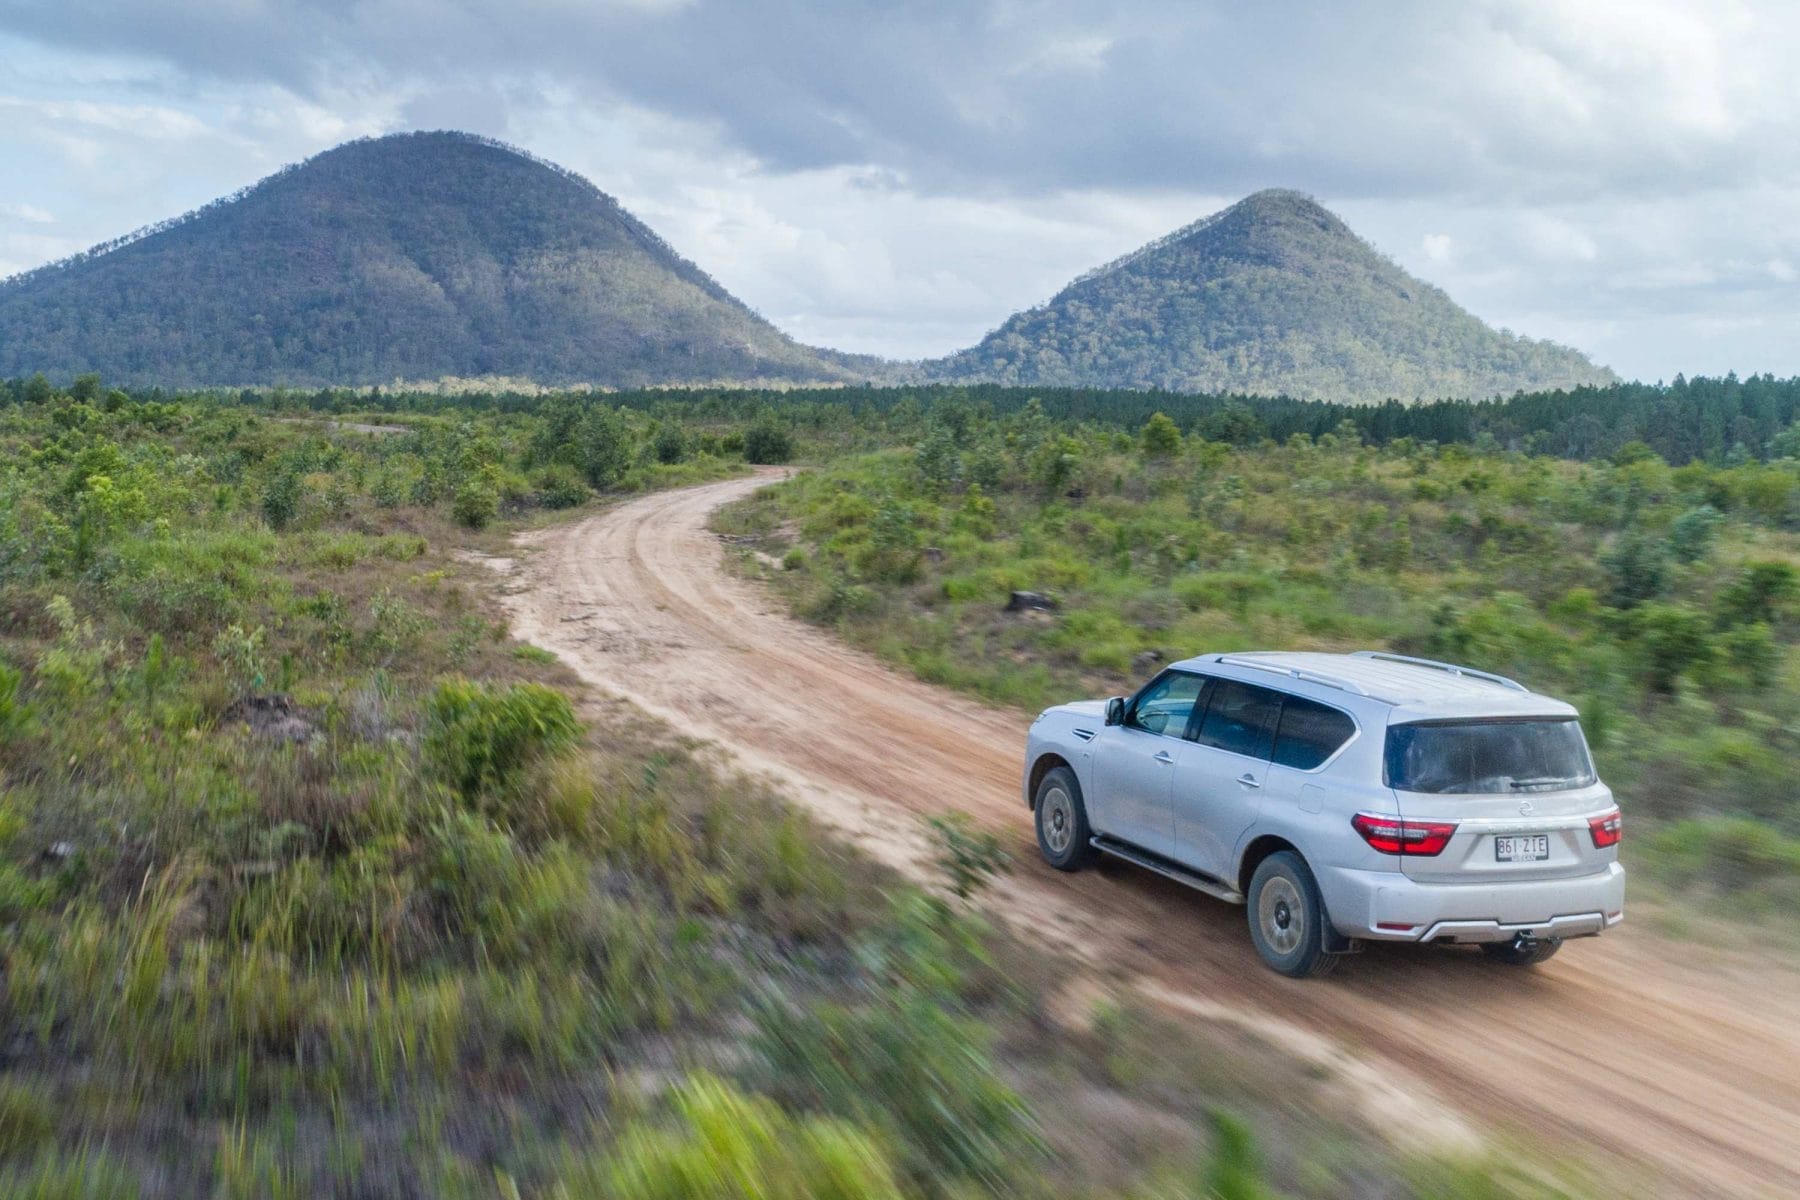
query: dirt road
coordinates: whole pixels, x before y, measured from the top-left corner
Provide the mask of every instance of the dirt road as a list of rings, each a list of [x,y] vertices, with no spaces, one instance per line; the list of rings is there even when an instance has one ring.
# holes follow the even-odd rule
[[[1470,1128],[1501,1129],[1658,1178],[1669,1196],[1800,1196],[1800,972],[1755,957],[1662,938],[1640,924],[1569,948],[1539,971],[1503,970],[1464,950],[1373,948],[1326,981],[1293,982],[1271,974],[1255,959],[1238,909],[1195,895],[1143,872],[1117,866],[1063,877],[1039,865],[1018,781],[1026,717],[982,706],[903,676],[784,614],[777,599],[724,570],[722,546],[705,528],[709,512],[767,483],[766,475],[653,495],[591,518],[527,535],[508,595],[519,635],[556,652],[591,684],[625,695],[689,734],[716,742],[746,767],[765,772],[872,853],[905,869],[924,861],[917,816],[957,807],[1002,835],[1021,867],[996,898],[995,909],[1026,931],[1070,950],[1177,1011],[1249,1024],[1341,1076],[1350,1101],[1404,1144],[1452,1143]]]

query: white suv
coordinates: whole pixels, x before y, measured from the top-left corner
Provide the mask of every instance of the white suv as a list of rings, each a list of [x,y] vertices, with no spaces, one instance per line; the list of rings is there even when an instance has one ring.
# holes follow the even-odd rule
[[[1324,972],[1364,940],[1477,943],[1498,961],[1529,965],[1548,959],[1567,938],[1600,934],[1623,917],[1624,869],[1617,863],[1621,813],[1595,770],[1574,709],[1503,677],[1445,663],[1367,651],[1355,653],[1215,653],[1173,664],[1131,697],[1065,704],[1042,712],[1029,732],[1024,785],[1043,857],[1056,869],[1075,870],[1103,851],[1247,908],[1252,941],[1270,967],[1297,978]]]

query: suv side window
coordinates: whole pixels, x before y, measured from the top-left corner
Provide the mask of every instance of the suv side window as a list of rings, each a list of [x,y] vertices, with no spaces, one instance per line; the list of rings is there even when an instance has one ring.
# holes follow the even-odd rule
[[[1201,677],[1180,671],[1168,671],[1145,687],[1133,703],[1125,721],[1127,726],[1159,735],[1182,737],[1185,733],[1204,681]]]
[[[1282,708],[1283,693],[1229,679],[1213,679],[1205,715],[1194,738],[1199,744],[1256,758],[1268,759]]]
[[[1274,764],[1302,770],[1312,770],[1330,758],[1355,732],[1355,722],[1342,711],[1306,698],[1287,695],[1282,709],[1272,757]]]

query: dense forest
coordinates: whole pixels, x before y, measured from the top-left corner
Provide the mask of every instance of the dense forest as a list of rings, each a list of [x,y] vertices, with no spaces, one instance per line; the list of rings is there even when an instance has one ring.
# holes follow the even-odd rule
[[[619,392],[393,391],[340,388],[213,393],[212,399],[265,411],[294,409],[327,414],[374,410],[408,413],[536,413],[542,406],[604,404],[650,414],[669,412],[705,420],[736,421],[761,413],[778,413],[785,424],[847,445],[862,431],[870,445],[916,427],[926,411],[999,418],[1033,406],[1052,420],[1136,431],[1153,413],[1164,413],[1185,433],[1236,446],[1320,436],[1351,422],[1363,442],[1382,446],[1398,441],[1465,444],[1586,461],[1612,457],[1629,443],[1642,442],[1673,466],[1699,461],[1722,465],[1800,457],[1800,436],[1792,432],[1800,413],[1800,379],[1729,375],[1525,393],[1495,400],[1361,405],[1230,394],[1183,394],[1088,388],[1015,388],[996,385],[702,390],[651,389]],[[42,401],[57,390],[48,378],[0,378],[0,405]],[[169,393],[153,388],[119,390],[119,399],[156,402]],[[84,376],[70,385],[76,392],[100,396],[99,376]]]
[[[971,349],[925,365],[931,378],[1037,386],[1085,386],[1296,395],[1354,402],[1490,396],[1514,391],[1607,383],[1613,376],[1569,348],[1496,331],[1454,303],[1439,289],[1410,276],[1355,235],[1340,219],[1298,192],[1265,190],[1080,278],[1042,306],[1019,313]]]

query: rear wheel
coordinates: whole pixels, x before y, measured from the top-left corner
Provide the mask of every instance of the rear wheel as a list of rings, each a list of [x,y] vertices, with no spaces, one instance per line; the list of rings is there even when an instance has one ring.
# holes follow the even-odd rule
[[[1278,972],[1295,978],[1320,976],[1335,968],[1339,956],[1326,951],[1327,915],[1313,874],[1299,854],[1285,850],[1268,856],[1259,864],[1251,880],[1246,909],[1253,943],[1266,964]]]
[[[1517,942],[1490,942],[1481,944],[1482,951],[1492,960],[1510,965],[1521,966],[1534,966],[1547,960],[1556,954],[1563,944],[1559,937],[1532,941],[1524,946]]]
[[[1038,845],[1045,861],[1057,870],[1074,871],[1088,864],[1096,854],[1090,842],[1091,834],[1078,782],[1070,768],[1060,767],[1048,772],[1039,784],[1035,798],[1035,822]]]

